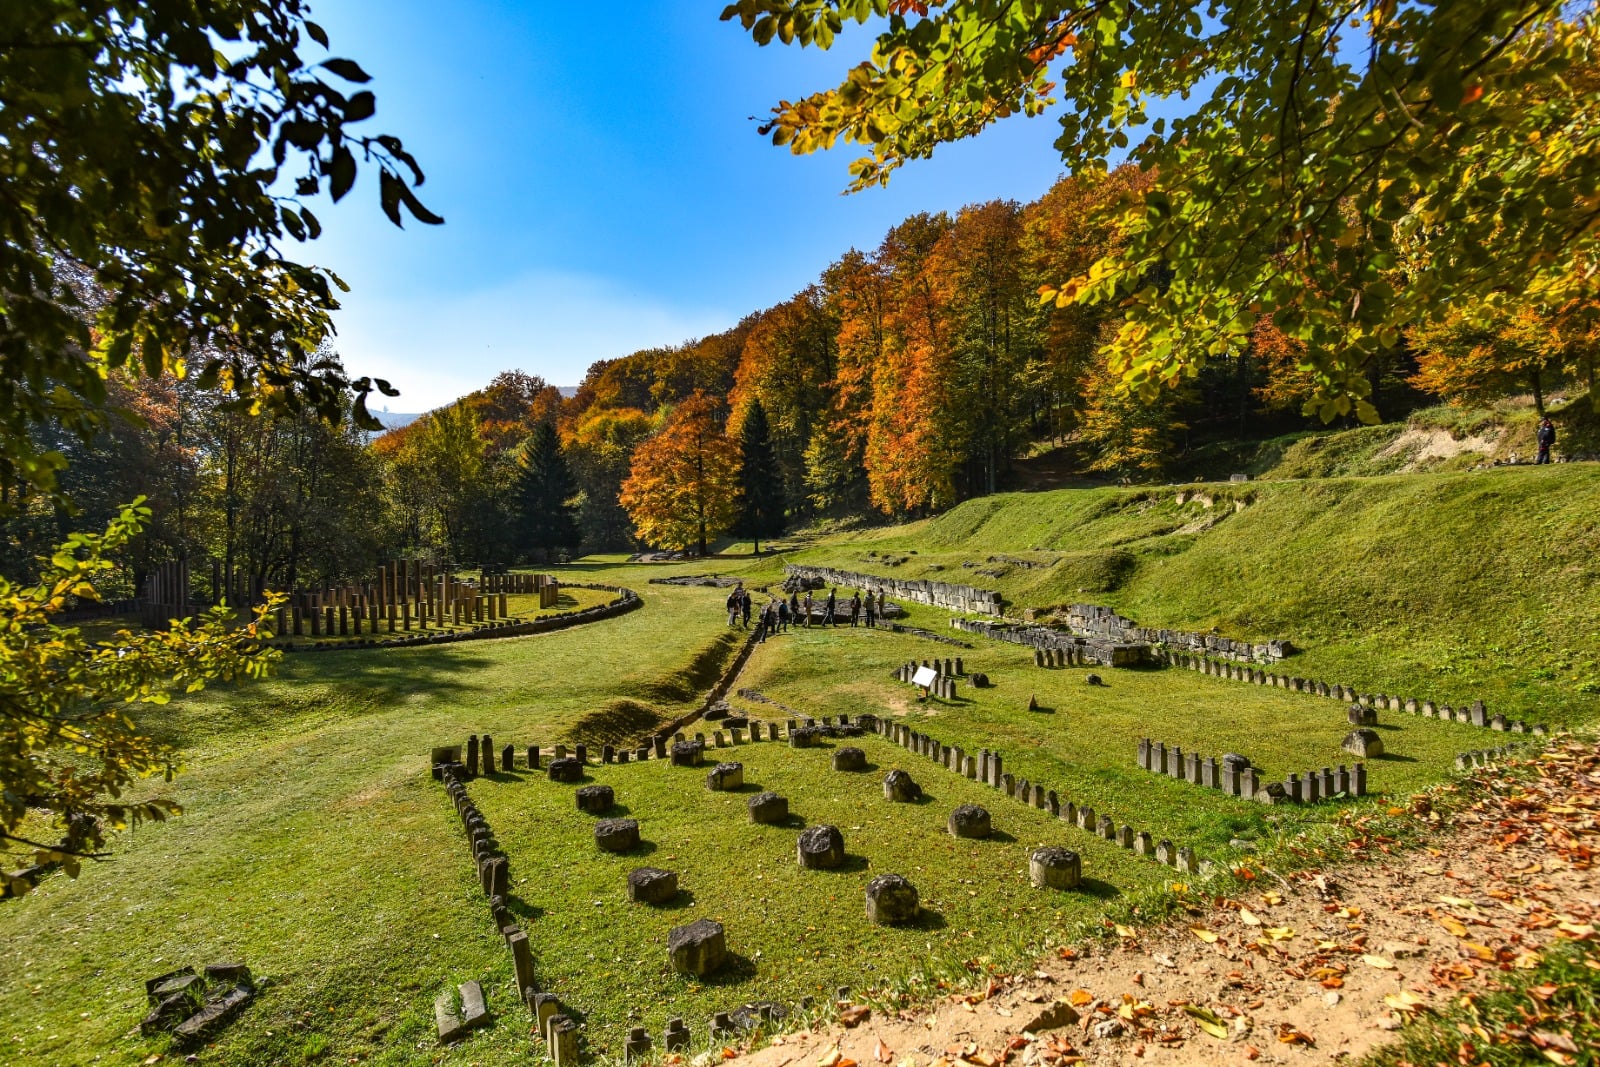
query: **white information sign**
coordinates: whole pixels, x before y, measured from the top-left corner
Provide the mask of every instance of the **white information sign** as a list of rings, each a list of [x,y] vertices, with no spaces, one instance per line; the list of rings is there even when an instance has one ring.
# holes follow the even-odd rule
[[[917,669],[913,678],[913,683],[918,686],[925,688],[931,688],[938,676],[937,672],[931,667],[924,666]]]

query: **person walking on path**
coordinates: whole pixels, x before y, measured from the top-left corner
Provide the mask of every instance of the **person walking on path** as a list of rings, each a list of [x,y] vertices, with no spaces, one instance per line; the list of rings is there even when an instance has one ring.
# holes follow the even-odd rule
[[[726,604],[729,627],[735,626],[738,622],[740,610],[740,589],[736,587],[727,597]]]
[[[786,600],[780,598],[777,602],[777,609],[778,631],[785,632],[789,629],[790,616],[790,612],[788,604]]]
[[[873,595],[869,592],[866,597],[864,602],[865,624],[867,628],[875,628],[875,604]]]
[[[805,594],[804,603],[804,624],[806,628],[811,628],[812,624],[813,604],[813,593],[808,589]]]
[[[850,602],[850,626],[859,628],[862,603],[861,593],[858,591],[854,593]]]
[[[877,613],[879,618],[885,618],[885,594],[880,590],[877,595]]]
[[[741,597],[741,608],[743,623],[747,629],[749,625],[752,607],[752,600],[748,590],[743,590]]]
[[[797,593],[791,592],[788,602],[789,610],[789,614],[793,625],[797,627],[800,625],[800,601]]]
[[[825,604],[826,612],[826,617],[825,624],[831,627],[836,625],[836,619],[835,614],[837,601],[836,594],[836,590],[831,588]]]
[[[1547,464],[1551,462],[1550,451],[1556,439],[1556,430],[1550,418],[1546,415],[1541,421],[1537,429],[1536,438],[1538,449],[1537,453],[1536,464]]]
[[[755,639],[756,643],[764,643],[768,630],[768,613],[765,608],[758,614],[755,633]]]

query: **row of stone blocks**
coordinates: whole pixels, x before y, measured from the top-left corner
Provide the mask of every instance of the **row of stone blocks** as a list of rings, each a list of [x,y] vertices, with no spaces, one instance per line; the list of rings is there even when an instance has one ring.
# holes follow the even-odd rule
[[[747,726],[714,731],[709,741],[703,733],[696,733],[692,742],[681,730],[670,741],[665,737],[653,738],[651,743],[631,750],[610,745],[601,746],[600,763],[608,764],[671,758],[676,745],[692,743],[701,754],[708,746],[718,748],[765,740],[774,741],[787,738],[793,747],[807,747],[823,731],[838,733],[841,729],[858,736],[866,727],[859,722],[872,716],[858,717],[858,723],[850,723],[848,715],[824,716],[820,724],[814,719],[788,721],[786,730],[776,723],[751,723]],[[517,747],[508,743],[500,749],[497,761],[491,735],[471,735],[465,745],[434,746],[429,763],[437,780],[442,766],[457,765],[459,774],[469,778],[498,771],[509,773],[517,768]],[[545,769],[553,780],[572,781],[580,779],[590,756],[588,746],[580,742],[569,749],[565,744],[556,744],[548,762],[540,745],[527,745],[523,767],[528,770]]]
[[[976,756],[968,755],[961,747],[946,746],[927,736],[902,725],[880,719],[875,721],[877,731],[900,746],[968,779],[978,781],[997,789],[1005,795],[1049,814],[1085,831],[1188,873],[1199,873],[1199,861],[1190,847],[1175,847],[1169,840],[1153,841],[1151,833],[1136,830],[1125,824],[1119,828],[1108,814],[1097,815],[1090,806],[1080,808],[1070,801],[1063,802],[1055,791],[1004,772],[1002,755],[984,749]]]
[[[1059,668],[1076,665],[1082,665],[1091,662],[1082,646],[1071,646],[1069,647],[1043,648],[1035,647],[1034,652],[1035,666],[1043,668]]]
[[[323,642],[297,645],[291,641],[274,641],[274,647],[293,652],[321,652],[355,648],[390,648],[449,643],[488,638],[517,636],[553,631],[613,617],[639,608],[643,603],[632,590],[618,589],[618,598],[606,604],[524,620],[505,619],[477,624],[470,630],[439,631],[385,638],[365,638],[331,643]]]
[[[939,675],[947,677],[964,677],[966,674],[963,657],[922,659],[920,664],[916,661],[910,661],[897,670],[896,675],[903,681],[909,681],[919,667],[932,669]]]
[[[1151,646],[1142,642],[1124,642],[1101,636],[1090,638],[1075,636],[1043,626],[1020,627],[1004,623],[997,624],[977,619],[954,617],[949,621],[952,628],[994,640],[1031,647],[1035,650],[1036,666],[1057,666],[1094,664],[1119,667],[1133,667],[1149,663]]]
[[[1492,763],[1508,757],[1513,754],[1518,746],[1510,745],[1503,745],[1492,749],[1482,750],[1476,750],[1460,753],[1455,758],[1455,769],[1464,771],[1477,767],[1487,766]]]
[[[1308,771],[1303,778],[1298,774],[1289,774],[1284,782],[1263,782],[1260,773],[1245,756],[1229,753],[1218,759],[1185,752],[1179,747],[1141,738],[1138,745],[1138,764],[1142,769],[1206,787],[1220,789],[1229,795],[1268,804],[1288,803],[1313,803],[1341,796],[1365,796],[1367,792],[1367,772],[1364,763],[1355,763],[1353,770],[1344,766]]]
[[[509,910],[509,860],[501,851],[485,818],[467,794],[465,783],[465,769],[459,762],[436,765],[436,775],[442,780],[467,832],[481,887],[487,898],[496,927],[511,953],[516,984],[520,997],[534,1013],[539,1028],[558,1062],[569,1067],[577,1062],[577,1028],[570,1018],[560,1013],[560,1005],[553,996],[539,991],[535,980],[533,956],[529,939]],[[447,1031],[451,1016],[442,1000],[435,1007],[442,1040],[452,1040],[460,1034]]]
[[[1260,670],[1243,664],[1164,648],[1157,656],[1165,664],[1217,677],[1258,685],[1312,694],[1371,709],[1401,712],[1463,723],[1504,732],[1523,733],[1544,736],[1549,731],[1543,724],[1529,724],[1521,720],[1509,720],[1502,714],[1490,714],[1481,699],[1459,709],[1425,700],[1382,694],[1360,693],[1353,687]]]

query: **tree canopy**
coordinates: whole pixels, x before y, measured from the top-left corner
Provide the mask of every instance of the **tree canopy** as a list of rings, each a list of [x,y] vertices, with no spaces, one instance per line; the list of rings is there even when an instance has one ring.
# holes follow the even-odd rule
[[[330,43],[302,0],[37,0],[0,5],[0,330],[0,477],[7,484],[54,491],[63,456],[37,441],[31,429],[48,423],[87,435],[107,418],[106,372],[128,365],[150,376],[193,371],[202,388],[220,388],[247,409],[306,406],[337,419],[355,391],[354,418],[372,430],[363,401],[373,389],[396,395],[386,382],[350,376],[317,356],[343,283],[330,271],[296,261],[289,245],[317,236],[322,225],[303,202],[325,190],[337,202],[353,188],[361,165],[377,168],[380,205],[397,227],[407,214],[423,223],[441,222],[415,195],[424,173],[397,137],[357,130],[377,109],[365,70],[348,57],[309,58]]]
[[[1552,306],[1566,302],[1592,259],[1600,210],[1600,79],[1596,77],[1597,23],[1590,5],[1541,0],[1474,0],[1463,2],[1220,0],[1203,9],[1183,0],[1066,3],[1043,0],[738,0],[724,10],[757,40],[829,47],[848,21],[884,20],[870,58],[851,68],[838,86],[777,104],[762,131],[799,154],[850,141],[870,149],[850,166],[852,190],[885,183],[896,168],[1014,114],[1036,116],[1061,105],[1059,149],[1070,174],[1102,173],[1122,153],[1154,180],[1118,205],[1126,241],[1080,274],[1058,278],[1046,295],[1059,303],[1109,303],[1121,314],[1104,347],[1113,372],[1145,398],[1244,346],[1260,316],[1297,343],[1309,385],[1308,413],[1376,418],[1367,363],[1400,343],[1402,331],[1455,303],[1492,304],[1497,293],[1529,293]],[[1159,101],[1183,103],[1178,117],[1149,118]]]
[[[634,449],[629,478],[622,484],[620,502],[633,522],[639,539],[656,547],[679,550],[695,547],[701,556],[707,555],[710,538],[728,529],[736,515],[737,445],[723,434],[715,400],[697,391],[674,408],[661,429]]]

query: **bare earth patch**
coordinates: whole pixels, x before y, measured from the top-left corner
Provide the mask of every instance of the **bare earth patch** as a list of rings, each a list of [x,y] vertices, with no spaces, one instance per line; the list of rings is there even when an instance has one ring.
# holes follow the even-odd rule
[[[1444,429],[1408,428],[1377,454],[1381,457],[1408,456],[1403,472],[1409,472],[1425,468],[1435,462],[1450,459],[1465,453],[1476,453],[1488,456],[1494,452],[1498,439],[1498,434],[1457,438]]]
[[[1195,900],[1185,920],[1148,930],[1118,929],[1116,942],[1063,950],[1028,973],[993,978],[981,992],[948,996],[919,1010],[881,1014],[841,1004],[841,1023],[829,1029],[785,1035],[739,1058],[750,1067],[850,1067],[849,1061],[898,1067],[993,1067],[1019,1065],[1305,1063],[1357,1058],[1392,1040],[1409,1018],[1493,986],[1500,974],[1539,965],[1542,949],[1558,939],[1594,940],[1600,909],[1600,885],[1592,862],[1600,842],[1600,745],[1565,740],[1532,762],[1538,778],[1513,785],[1496,769],[1483,770],[1461,787],[1477,798],[1426,850],[1384,856],[1382,839],[1363,843],[1379,857],[1288,878],[1258,874],[1243,898]],[[1539,1034],[1561,1033],[1561,1019],[1548,1019],[1501,1038],[1524,1042],[1528,1059],[1540,1058]],[[1412,817],[1435,823],[1424,803]]]

